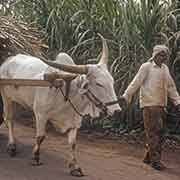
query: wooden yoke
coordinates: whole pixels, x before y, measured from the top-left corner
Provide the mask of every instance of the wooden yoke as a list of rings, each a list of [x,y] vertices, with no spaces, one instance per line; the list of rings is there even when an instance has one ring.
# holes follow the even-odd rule
[[[0,78],[0,86],[15,86],[13,87],[18,88],[20,86],[33,86],[46,87],[50,87],[61,88],[65,83],[63,82],[66,82],[66,86],[65,90],[64,99],[66,101],[68,100],[68,96],[70,88],[70,85],[71,81],[77,77],[77,74],[64,73],[60,73],[62,74],[55,72],[51,73],[48,73],[44,74],[44,80],[36,79],[17,79],[19,78],[14,79]]]
[[[62,95],[64,96],[64,100],[67,101],[69,96],[70,87],[71,81],[77,77],[77,74],[67,73],[60,73],[56,72],[53,72],[49,73],[45,73],[44,75],[44,79],[50,82],[56,87],[58,87],[56,86],[60,87],[56,84],[60,82],[57,81],[62,79],[66,82],[65,93]]]
[[[52,83],[46,80],[29,79],[8,79],[4,78],[6,79],[2,78],[4,79],[0,79],[0,86],[3,85],[3,86],[5,85],[9,85],[13,86],[12,85],[17,87],[20,86],[37,86],[46,87],[50,86],[48,87],[52,86]]]

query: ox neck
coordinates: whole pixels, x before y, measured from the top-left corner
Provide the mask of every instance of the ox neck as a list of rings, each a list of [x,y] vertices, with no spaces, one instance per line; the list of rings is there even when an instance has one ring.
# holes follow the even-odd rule
[[[83,92],[85,93],[79,92],[81,91],[80,86],[83,77],[83,80],[86,80],[87,76],[85,75],[80,75],[73,79],[69,85],[69,89],[68,98],[65,100],[68,101],[70,105],[74,110],[76,113],[82,117],[88,114],[91,108],[91,113],[89,114],[93,115],[96,114],[95,109],[97,108],[93,101],[86,97],[88,92]],[[64,94],[64,98],[66,98],[65,93],[66,93],[66,89],[68,84],[66,82],[66,85],[63,92]]]

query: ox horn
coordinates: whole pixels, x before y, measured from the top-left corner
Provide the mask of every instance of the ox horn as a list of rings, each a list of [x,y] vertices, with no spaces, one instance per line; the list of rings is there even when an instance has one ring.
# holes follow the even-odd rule
[[[86,65],[70,65],[57,63],[52,61],[44,60],[43,60],[47,65],[48,63],[48,65],[61,70],[72,73],[79,74],[86,74],[88,73],[88,69]]]
[[[102,35],[98,33],[98,34],[101,38],[103,46],[102,50],[102,54],[100,59],[99,64],[107,64],[108,63],[109,53],[108,47],[107,43],[105,39]]]
[[[76,78],[77,76],[77,74],[63,73],[53,72],[49,72],[51,73],[45,73],[44,76],[44,80],[46,80],[52,82],[56,80],[57,79],[62,79],[66,81],[70,81]]]

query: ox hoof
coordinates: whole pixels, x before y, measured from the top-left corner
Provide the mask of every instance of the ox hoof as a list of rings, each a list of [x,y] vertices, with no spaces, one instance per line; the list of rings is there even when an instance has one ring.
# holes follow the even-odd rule
[[[44,164],[41,162],[40,163],[40,158],[38,157],[33,157],[31,165],[34,166],[40,166]]]
[[[83,177],[84,175],[81,168],[76,168],[78,169],[74,169],[70,170],[70,174],[73,176],[78,177]]]
[[[44,164],[42,162],[32,161],[31,165],[34,166],[40,166]]]
[[[14,144],[8,144],[7,151],[10,156],[11,157],[12,157],[16,156],[16,152],[17,154],[16,149],[16,145]]]

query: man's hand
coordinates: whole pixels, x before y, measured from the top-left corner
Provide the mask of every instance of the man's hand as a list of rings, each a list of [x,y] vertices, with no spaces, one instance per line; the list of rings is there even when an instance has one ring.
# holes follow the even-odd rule
[[[127,102],[124,96],[120,96],[118,99],[118,100],[120,104],[120,106],[126,106],[127,104]]]
[[[123,96],[119,96],[118,99],[121,103],[121,101],[126,101],[125,97]]]
[[[127,105],[126,99],[122,96],[118,97],[118,100],[112,101],[104,104],[107,106],[110,106],[116,104],[118,104],[119,102],[120,106]]]

